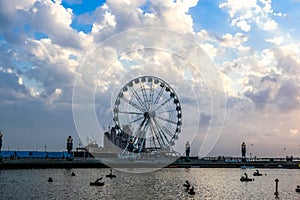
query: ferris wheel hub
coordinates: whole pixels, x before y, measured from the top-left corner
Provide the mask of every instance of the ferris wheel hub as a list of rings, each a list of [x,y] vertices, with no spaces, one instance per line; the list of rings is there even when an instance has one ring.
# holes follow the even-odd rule
[[[156,117],[156,112],[154,111],[148,111],[144,113],[144,118],[152,118]]]

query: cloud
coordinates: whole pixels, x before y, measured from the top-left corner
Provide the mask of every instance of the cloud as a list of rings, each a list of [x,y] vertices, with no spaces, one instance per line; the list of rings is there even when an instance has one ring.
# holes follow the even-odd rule
[[[15,99],[21,99],[27,96],[28,96],[28,92],[25,87],[24,85],[20,84],[20,76],[13,71],[9,70],[4,70],[0,68],[0,86],[1,84],[0,92],[0,96],[1,100],[5,105],[5,102],[11,102],[13,101],[12,97]]]
[[[4,25],[1,25],[0,32],[8,42],[13,44],[18,43],[21,45],[29,38],[34,38],[36,34],[42,34],[51,39],[53,43],[60,45],[62,47],[66,47],[78,49],[82,48],[85,45],[82,45],[82,39],[84,39],[84,33],[79,34],[74,30],[70,26],[72,22],[72,10],[64,8],[59,2],[45,1],[27,1],[22,3],[13,1],[5,1],[1,1],[2,4],[0,12],[0,15],[3,15],[1,22]]]
[[[249,91],[245,92],[244,95],[252,100],[255,105],[257,109],[262,109],[267,104],[270,97],[270,89],[267,89],[253,93]]]
[[[77,106],[84,111],[96,108],[97,123],[105,126],[111,122],[111,108],[114,103],[114,96],[127,81],[144,74],[149,74],[161,77],[172,85],[178,94],[185,108],[184,139],[192,139],[192,125],[200,124],[201,145],[204,136],[216,115],[211,114],[213,109],[223,109],[211,104],[211,98],[222,99],[217,91],[224,89],[228,97],[227,106],[220,102],[218,106],[228,109],[227,120],[217,147],[221,152],[226,148],[233,152],[233,143],[237,144],[237,149],[239,153],[240,141],[250,140],[260,149],[260,138],[268,139],[273,136],[267,147],[273,148],[271,144],[279,145],[283,141],[294,144],[284,133],[300,129],[296,122],[299,118],[299,64],[300,44],[289,37],[291,30],[285,30],[279,18],[290,15],[283,12],[274,12],[272,1],[248,1],[228,0],[220,3],[218,12],[227,11],[229,18],[228,26],[221,26],[206,19],[210,26],[194,21],[189,10],[197,5],[198,1],[168,1],[123,1],[111,0],[90,12],[79,15],[74,10],[63,7],[60,1],[40,1],[30,0],[26,1],[2,0],[0,4],[0,82],[1,113],[0,117],[5,120],[5,129],[8,134],[6,144],[13,144],[16,137],[22,138],[16,143],[19,147],[24,140],[27,144],[38,143],[42,149],[46,139],[64,149],[65,136],[75,133],[75,127],[71,110],[71,106]],[[195,71],[189,61],[196,50],[195,44],[188,47],[181,40],[172,40],[172,36],[165,34],[152,34],[142,45],[139,39],[146,35],[144,31],[118,41],[119,33],[146,27],[161,27],[172,30],[200,45],[205,50],[200,55],[207,53],[214,62],[219,73],[207,76],[208,71]],[[222,89],[208,90],[207,80],[214,80],[218,75],[222,80]],[[177,46],[178,52],[187,52],[183,58],[160,48],[169,40],[168,46]],[[72,105],[73,83],[78,83],[80,98]],[[115,37],[112,43],[103,45],[100,53],[95,52],[96,46]],[[80,32],[74,27],[84,25],[91,27],[88,31]],[[69,4],[86,3],[79,0],[65,0]],[[200,114],[194,115],[196,103]],[[195,32],[195,25],[202,28],[199,32]],[[95,105],[89,104],[89,99],[95,100]],[[86,118],[86,125],[90,130],[88,118]],[[115,48],[125,44],[127,48]],[[17,129],[13,122],[23,129]],[[211,129],[220,124],[214,123]],[[146,47],[158,47],[153,49]]]
[[[200,114],[200,119],[199,123],[200,127],[205,127],[209,126],[211,120],[211,116],[209,114],[201,113]]]
[[[37,81],[42,89],[42,95],[51,96],[54,91],[58,88],[62,88],[63,91],[68,91],[68,95],[70,95],[74,80],[76,67],[78,67],[78,62],[71,59],[70,60],[70,56],[77,53],[60,47],[60,46],[53,44],[50,39],[43,39],[39,41],[33,40],[28,40],[26,45],[27,59],[29,61],[35,66],[26,70],[23,74],[27,79]],[[70,97],[67,98],[70,99]]]
[[[292,79],[290,79],[283,81],[283,82],[280,86],[276,94],[275,99],[276,105],[278,105],[279,109],[286,112],[289,111],[294,110],[298,110],[300,105],[300,91],[299,93],[300,86],[296,81]]]
[[[274,37],[270,39],[266,39],[267,42],[274,43],[276,45],[281,45],[284,41],[284,37],[280,36],[276,37]]]
[[[245,42],[248,40],[248,37],[245,35],[241,33],[236,33],[234,36],[228,33],[226,34],[222,37],[221,45],[229,48],[235,48],[239,47]]]
[[[99,82],[99,77],[105,70],[104,66],[96,66],[90,69],[89,76],[84,77],[80,75],[80,64],[89,51],[93,49],[99,42],[118,32],[138,27],[153,26],[169,28],[185,33],[193,33],[193,20],[188,13],[189,8],[196,5],[198,1],[183,1],[179,2],[169,1],[147,3],[146,1],[132,2],[109,1],[88,15],[75,16],[72,10],[63,7],[60,1],[28,1],[20,3],[16,1],[1,1],[1,8],[0,15],[2,16],[0,33],[3,38],[1,42],[1,84],[3,80],[2,94],[14,105],[13,94],[20,99],[25,98],[29,100],[23,103],[28,109],[38,103],[37,110],[32,109],[32,114],[37,118],[45,112],[49,120],[62,108],[69,113],[72,103],[71,99],[75,77],[79,77],[77,83],[85,83],[80,85],[82,98],[84,100],[84,95],[93,90],[92,86],[96,85],[100,91],[96,96],[98,106],[109,105],[109,89],[120,83],[115,73],[125,69],[123,65],[125,61],[121,59],[113,63],[112,67],[105,74],[105,80]],[[151,52],[137,52],[132,53],[128,63],[132,60],[140,60],[146,63],[153,63],[158,66],[163,65],[174,66],[177,59],[170,63],[170,56],[162,51],[151,55]],[[92,31],[87,34],[79,32],[71,27],[75,19],[92,24]],[[116,56],[118,52],[112,48],[115,44],[105,47],[105,55],[100,55],[91,60],[96,63],[101,59],[109,61]],[[153,44],[158,44],[164,39],[153,35]],[[174,69],[170,68],[169,74],[184,73]],[[133,42],[131,47],[142,47]],[[7,73],[9,68],[14,73]],[[62,119],[69,116],[62,114]],[[6,95],[10,90],[12,95]],[[106,99],[99,98],[107,95]],[[66,3],[80,3],[72,1]],[[148,59],[140,56],[144,54]]]
[[[291,129],[289,130],[292,135],[297,135],[299,131],[297,130],[299,129]]]
[[[267,31],[272,31],[276,29],[278,25],[276,21],[271,18],[272,17],[274,12],[271,5],[272,2],[270,0],[264,1],[248,0],[250,1],[243,1],[243,3],[237,0],[228,0],[220,4],[219,7],[228,10],[230,18],[231,18],[231,25],[239,27],[242,31],[249,32],[251,29],[251,24],[256,25],[256,27],[262,30]]]
[[[277,75],[275,74],[276,75],[269,74],[271,75],[267,75],[261,78],[261,82],[269,81],[274,82],[275,82],[275,83],[279,81],[279,77],[280,78],[278,74]]]
[[[299,56],[300,52],[300,45],[297,43],[291,43],[286,45],[280,46],[280,47],[273,50],[274,58],[275,59],[277,63],[277,67],[279,70],[283,70],[283,71],[286,75],[291,76],[293,77],[294,75],[299,74],[300,70],[299,68],[300,64]]]

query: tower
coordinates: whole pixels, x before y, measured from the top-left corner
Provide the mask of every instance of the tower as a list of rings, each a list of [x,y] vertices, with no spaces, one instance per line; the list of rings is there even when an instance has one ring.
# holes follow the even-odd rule
[[[244,141],[241,145],[242,158],[242,162],[246,162],[246,145]]]

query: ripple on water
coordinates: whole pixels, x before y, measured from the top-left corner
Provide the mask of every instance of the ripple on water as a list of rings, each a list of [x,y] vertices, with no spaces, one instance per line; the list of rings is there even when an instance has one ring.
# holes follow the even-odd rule
[[[135,174],[114,170],[114,172],[117,176],[113,179],[105,178],[105,175],[109,173],[109,169],[54,169],[0,170],[0,199],[81,199],[118,199],[116,200],[139,199],[143,200],[152,199],[251,199],[274,199],[275,183],[274,179],[279,178],[279,193],[280,199],[300,199],[300,194],[295,192],[296,185],[300,185],[300,170],[282,169],[259,169],[267,176],[255,177],[255,181],[247,183],[239,181],[240,176],[246,171],[252,178],[253,169],[242,170],[238,169],[196,169],[163,169],[156,172]],[[182,185],[188,180],[195,188],[196,195],[192,197],[186,193]],[[104,176],[105,186],[101,187],[93,187],[88,184],[101,176]],[[49,177],[53,178],[52,184],[47,181]],[[73,171],[77,176],[70,176]]]

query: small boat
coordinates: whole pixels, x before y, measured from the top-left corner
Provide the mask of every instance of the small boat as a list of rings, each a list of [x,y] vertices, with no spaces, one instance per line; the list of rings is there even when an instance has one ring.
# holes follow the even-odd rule
[[[295,191],[300,193],[300,186],[298,184],[297,187],[295,190]]]
[[[112,173],[112,169],[110,169],[110,174],[106,175],[107,178],[115,178],[117,176],[113,174]]]
[[[109,174],[107,175],[106,176],[106,177],[111,178],[115,178],[117,176],[113,174]]]
[[[244,173],[244,177],[243,175],[240,179],[240,181],[245,182],[254,181],[254,179],[253,178],[249,178],[247,174],[248,173]]]
[[[193,195],[195,195],[194,187],[192,186],[190,190],[189,189],[188,194]]]
[[[262,176],[264,174],[260,173],[257,169],[253,174],[253,176]]]
[[[98,178],[96,181],[93,182],[90,182],[90,186],[102,186],[106,183],[99,181],[102,180],[103,177]]]
[[[244,177],[244,176],[240,178],[240,181],[245,182],[255,181],[254,180],[253,178]]]
[[[188,183],[188,179],[184,185],[183,183],[183,186],[189,188],[191,186],[189,182]]]
[[[247,173],[244,173],[244,177],[243,175],[240,179],[240,181],[245,182],[253,181],[254,179],[248,177]]]
[[[90,186],[103,186],[106,184],[103,182],[96,181],[94,182],[90,182]]]
[[[183,187],[185,187],[185,191],[188,192],[190,190],[190,186],[191,186],[189,182],[188,183],[188,179],[184,185],[183,183]]]

